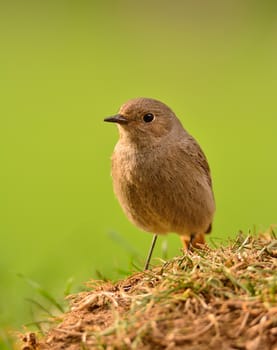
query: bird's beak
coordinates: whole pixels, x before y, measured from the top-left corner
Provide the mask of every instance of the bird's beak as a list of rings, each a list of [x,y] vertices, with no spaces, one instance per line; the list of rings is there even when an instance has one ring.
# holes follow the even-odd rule
[[[121,124],[126,124],[128,123],[128,119],[122,115],[120,114],[116,114],[116,115],[109,117],[108,117],[103,120],[106,122],[111,122]]]

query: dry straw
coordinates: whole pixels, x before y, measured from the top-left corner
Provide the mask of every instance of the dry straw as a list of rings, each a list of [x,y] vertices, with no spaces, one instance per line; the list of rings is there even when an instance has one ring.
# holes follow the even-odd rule
[[[59,324],[51,329],[42,337],[33,334],[25,335],[24,350],[91,349],[148,349],[176,349],[205,350],[214,349],[277,350],[277,242],[275,234],[272,232],[258,237],[240,235],[227,246],[214,249],[206,247],[172,259],[146,272],[136,273],[124,280],[115,283],[93,282],[92,290],[71,296],[71,310],[63,315]]]

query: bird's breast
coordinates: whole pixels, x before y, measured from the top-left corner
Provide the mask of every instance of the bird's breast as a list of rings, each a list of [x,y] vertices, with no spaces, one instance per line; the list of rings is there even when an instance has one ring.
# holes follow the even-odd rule
[[[210,222],[201,223],[207,220],[202,217],[210,215],[207,213],[207,202],[211,196],[210,195],[208,186],[203,185],[203,180],[197,171],[193,177],[188,161],[187,163],[183,158],[182,161],[176,161],[176,155],[171,152],[164,152],[160,149],[150,150],[142,152],[130,147],[125,147],[118,144],[115,149],[112,159],[112,172],[114,191],[125,213],[132,222],[141,228],[147,231],[159,233],[175,232],[180,233],[194,229],[201,224],[208,226]]]

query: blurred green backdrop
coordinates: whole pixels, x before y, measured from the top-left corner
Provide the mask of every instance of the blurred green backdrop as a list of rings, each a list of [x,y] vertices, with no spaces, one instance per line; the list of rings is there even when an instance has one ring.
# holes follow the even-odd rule
[[[0,321],[3,329],[17,327],[31,320],[30,307],[25,298],[36,298],[35,292],[16,274],[21,273],[38,282],[56,297],[61,298],[67,279],[73,277],[75,287],[95,276],[96,270],[111,278],[119,278],[118,269],[129,270],[132,255],[143,261],[152,236],[141,232],[129,223],[122,212],[113,194],[110,173],[110,156],[118,137],[116,128],[103,123],[103,118],[116,112],[121,104],[130,98],[141,96],[157,98],[171,106],[186,127],[199,141],[209,160],[213,176],[217,210],[212,237],[216,241],[235,235],[238,230],[263,230],[276,221],[277,119],[276,95],[277,81],[277,24],[276,1],[166,1],[162,0],[138,1],[119,0],[111,1],[0,1],[0,38],[1,42],[0,63],[1,94],[0,113],[0,223],[1,245],[0,268]],[[179,253],[179,238],[171,235],[167,238],[169,256]],[[161,239],[154,256],[161,257]]]

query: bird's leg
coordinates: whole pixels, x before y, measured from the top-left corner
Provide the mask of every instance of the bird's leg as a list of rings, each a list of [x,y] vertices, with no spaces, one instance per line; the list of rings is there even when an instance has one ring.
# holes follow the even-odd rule
[[[194,245],[194,241],[196,237],[196,235],[197,234],[193,233],[190,235],[190,240],[189,240],[187,249],[190,250],[192,250],[192,248]]]
[[[205,245],[205,234],[203,233],[199,233],[191,235],[190,244],[191,246],[199,249],[203,248],[203,245]]]
[[[201,248],[205,243],[205,238],[204,234],[200,233],[192,233],[189,237],[187,236],[182,236],[180,237],[185,251],[188,251],[192,249],[192,247]]]
[[[192,242],[191,241],[193,240],[190,235],[189,237],[186,235],[182,235],[184,236],[180,236],[181,241],[183,246],[184,251],[189,251],[191,247]]]
[[[144,270],[147,270],[148,269],[151,258],[156,242],[157,238],[157,234],[154,234],[152,240],[151,244],[147,257],[144,268]]]

